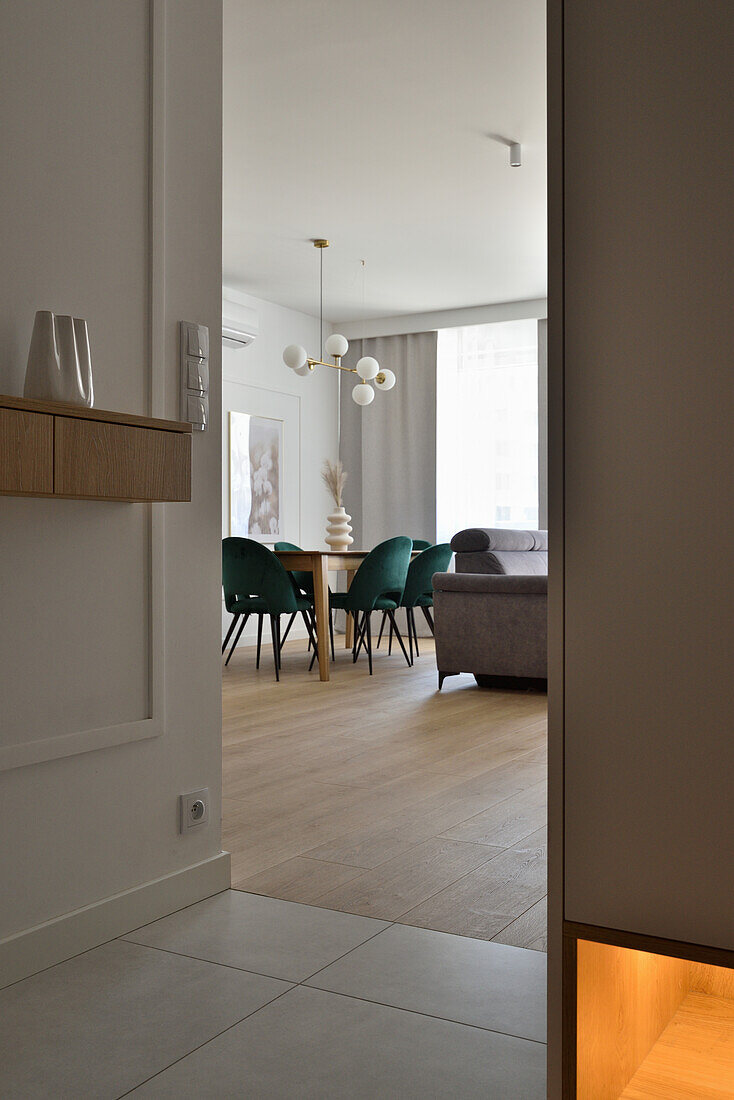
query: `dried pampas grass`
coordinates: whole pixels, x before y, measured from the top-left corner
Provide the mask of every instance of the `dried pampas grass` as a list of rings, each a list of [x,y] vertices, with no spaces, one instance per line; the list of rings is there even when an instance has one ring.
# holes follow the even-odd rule
[[[321,476],[324,483],[328,489],[337,507],[341,507],[343,503],[342,495],[347,476],[341,461],[334,463],[327,459],[323,464]]]

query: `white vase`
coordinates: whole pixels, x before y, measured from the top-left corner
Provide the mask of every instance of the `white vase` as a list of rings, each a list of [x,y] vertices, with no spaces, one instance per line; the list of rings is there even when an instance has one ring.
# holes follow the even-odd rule
[[[338,552],[347,550],[354,540],[351,536],[352,528],[349,523],[351,515],[347,514],[343,506],[338,506],[335,511],[327,516],[328,519],[326,541],[331,550]]]
[[[79,402],[91,408],[94,403],[91,357],[88,328],[86,320],[74,317],[73,324],[79,369],[80,390],[81,398]]]
[[[28,358],[24,388],[24,397],[61,402],[89,407],[93,406],[93,392],[90,348],[86,321],[66,315],[55,315],[50,311],[37,311],[35,318]]]

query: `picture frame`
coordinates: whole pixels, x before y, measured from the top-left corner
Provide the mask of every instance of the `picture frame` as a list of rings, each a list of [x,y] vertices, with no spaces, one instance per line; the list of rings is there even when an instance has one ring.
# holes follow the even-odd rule
[[[271,545],[282,538],[283,526],[283,420],[234,410],[229,412],[229,495],[230,535],[250,538]]]

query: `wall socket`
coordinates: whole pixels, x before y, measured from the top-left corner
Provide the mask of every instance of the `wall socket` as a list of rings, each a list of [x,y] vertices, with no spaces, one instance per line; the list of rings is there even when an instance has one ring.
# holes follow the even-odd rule
[[[207,787],[189,793],[180,795],[179,801],[180,817],[180,831],[184,834],[196,827],[207,823],[209,819],[209,792]]]

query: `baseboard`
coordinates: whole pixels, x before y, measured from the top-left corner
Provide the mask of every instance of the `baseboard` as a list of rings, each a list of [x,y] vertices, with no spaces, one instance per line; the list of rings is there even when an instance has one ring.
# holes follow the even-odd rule
[[[6,986],[187,906],[230,887],[230,853],[222,852],[215,856],[183,869],[150,881],[15,934],[0,941],[0,988]]]

